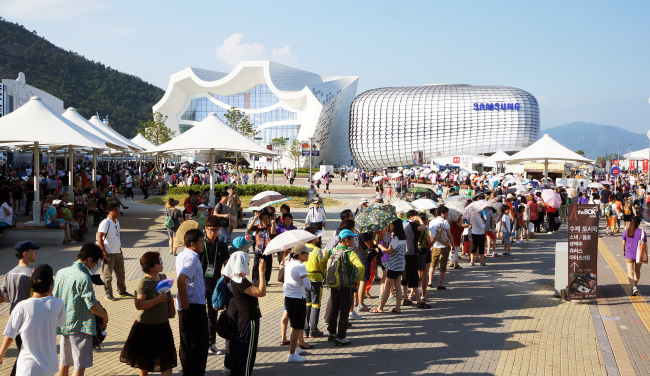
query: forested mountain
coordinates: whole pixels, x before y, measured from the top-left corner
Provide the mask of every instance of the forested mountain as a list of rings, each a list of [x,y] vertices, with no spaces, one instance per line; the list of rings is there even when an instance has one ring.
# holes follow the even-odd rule
[[[583,150],[586,156],[590,156],[593,160],[597,156],[606,154],[605,149],[610,149],[606,153],[618,153],[619,147],[621,155],[627,153],[629,146],[632,151],[648,148],[648,139],[645,134],[635,133],[616,126],[603,125],[581,122],[575,122],[541,130],[540,135],[547,134],[557,141],[574,151]]]
[[[111,127],[130,139],[136,135],[136,127],[140,122],[151,120],[151,108],[165,94],[162,89],[150,84],[135,76],[120,72],[97,62],[88,59],[72,51],[66,51],[56,46],[20,25],[0,19],[0,78],[16,78],[19,72],[24,72],[28,84],[45,91],[63,100],[65,107],[75,107],[82,116],[88,118],[98,112],[101,117],[109,116]]]

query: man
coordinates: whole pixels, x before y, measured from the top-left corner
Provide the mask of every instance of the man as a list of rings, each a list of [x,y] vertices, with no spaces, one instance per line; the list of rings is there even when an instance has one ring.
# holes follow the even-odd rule
[[[321,208],[319,199],[315,197],[312,199],[313,207],[309,208],[307,214],[305,222],[304,227],[305,228],[311,225],[315,226],[318,230],[326,230],[326,214],[324,208]],[[320,237],[317,246],[321,247],[321,241]]]
[[[11,304],[10,309],[10,314],[18,303],[29,298],[31,294],[31,288],[32,286],[30,278],[32,274],[32,268],[30,264],[36,261],[36,251],[41,247],[35,245],[30,241],[20,241],[15,246],[15,253],[18,260],[18,265],[7,273],[2,284],[0,298],[0,303],[6,302]],[[15,339],[19,354],[21,350],[22,339],[20,335],[15,335]],[[10,376],[16,376],[16,365],[15,363]]]
[[[99,224],[97,235],[97,242],[103,254],[102,273],[102,279],[105,284],[105,299],[111,301],[115,300],[112,289],[113,271],[115,273],[117,280],[118,297],[125,298],[133,298],[133,295],[127,292],[125,282],[125,274],[124,259],[121,247],[120,230],[120,225],[118,219],[120,212],[118,203],[112,203],[107,206],[108,213],[107,217]]]
[[[316,246],[317,238],[305,244],[312,250],[305,265],[307,270],[307,276],[310,282],[310,289],[306,291],[306,318],[304,330],[304,338],[318,338],[323,336],[323,332],[318,330],[318,325],[321,303],[323,283],[323,277],[326,271],[320,268],[320,262],[325,254],[320,248]],[[305,230],[313,234],[318,231],[315,227],[311,226]]]
[[[56,342],[56,328],[65,324],[66,314],[64,302],[60,299],[48,295],[52,292],[53,282],[53,270],[48,264],[42,264],[35,267],[29,283],[34,293],[31,299],[27,299],[19,303],[11,313],[4,333],[5,337],[0,350],[0,364],[3,364],[3,358],[13,340],[22,334],[24,341],[17,345],[19,349],[19,354],[13,368],[21,375],[54,375],[58,369]]]
[[[208,332],[208,320],[206,310],[205,282],[203,272],[199,258],[199,254],[203,252],[205,247],[202,232],[196,228],[187,231],[184,238],[185,249],[178,256],[176,260],[177,282],[178,293],[176,300],[176,307],[179,313],[179,324],[180,346],[179,355],[184,375],[204,375],[207,361],[209,339]]]
[[[267,180],[268,171],[266,167],[264,167],[263,172],[264,181],[268,181]]]
[[[133,178],[128,171],[125,174],[126,177],[125,182],[126,192],[126,196],[123,198],[125,199],[129,197],[133,200],[134,196],[133,189],[132,191],[133,183]]]
[[[73,216],[72,210],[74,209],[74,202],[68,202],[65,209],[63,211],[64,218],[66,223],[69,227],[70,234],[73,239],[80,240],[77,232],[80,228],[80,221],[75,219]]]
[[[230,218],[229,209],[227,205],[229,194],[225,191],[221,193],[221,199],[216,205],[213,211],[213,215],[218,217],[222,219],[222,223],[224,222],[228,224],[228,226],[221,226],[220,229],[219,236],[220,240],[228,244],[230,243],[231,235],[229,230]],[[249,223],[250,225],[250,218]]]
[[[345,346],[350,345],[351,341],[346,338],[349,317],[348,313],[351,305],[352,294],[352,290],[351,286],[341,286],[338,288],[332,288],[330,293],[332,301],[331,312],[328,319],[328,341],[333,342],[335,346]],[[348,271],[348,276],[352,275],[351,271],[353,267],[357,267],[357,276],[355,280],[350,280],[350,284],[355,283],[359,283],[365,271],[363,265],[354,251],[355,238],[359,236],[346,228],[339,233],[340,242],[338,246],[325,254],[320,262],[320,269],[327,271],[327,266],[329,259],[334,252],[342,252],[346,255],[341,260],[346,264],[344,269]]]
[[[433,220],[429,224],[430,237],[433,243],[432,258],[431,263],[434,267],[430,268],[429,275],[429,287],[433,288],[433,278],[435,273],[435,266],[440,259],[439,282],[437,286],[438,291],[447,289],[443,284],[450,253],[455,253],[455,246],[451,232],[449,223],[447,220],[449,214],[449,210],[446,206],[440,205],[437,209],[438,216]]]
[[[408,287],[413,289],[413,294],[417,302],[417,307],[426,309],[431,307],[422,300],[420,296],[419,287],[420,283],[417,265],[416,252],[417,243],[420,231],[425,231],[426,227],[423,223],[416,210],[411,210],[407,212],[408,220],[404,224],[404,228],[407,239],[406,241],[405,266],[401,282],[404,299],[403,305],[411,305],[414,303],[408,297],[407,291]]]
[[[584,186],[584,182],[582,182],[581,182],[579,187],[578,185],[577,191],[581,194],[585,191],[586,187]]]
[[[601,213],[605,214],[604,213],[605,211],[605,207],[609,204],[611,195],[611,192],[609,188],[609,185],[604,185],[604,187],[601,192],[600,194],[601,198]]]
[[[214,355],[220,355],[223,353],[216,347],[217,311],[212,308],[212,297],[217,283],[221,276],[221,269],[227,262],[229,258],[228,248],[227,244],[219,240],[218,236],[222,222],[221,218],[214,216],[209,216],[205,221],[204,252],[199,253],[199,258],[203,272],[205,288],[205,296],[207,304],[208,319],[209,351]]]
[[[60,270],[56,275],[54,288],[52,295],[63,300],[65,304],[66,316],[65,324],[57,328],[57,333],[61,335],[60,340],[60,364],[58,376],[67,376],[70,367],[74,366],[75,376],[83,376],[86,368],[90,368],[93,364],[93,336],[97,335],[95,314],[102,318],[103,328],[108,324],[108,315],[96,299],[91,278],[91,271],[103,257],[103,250],[95,244],[88,243],[83,246],[77,256],[77,261],[71,266]]]
[[[241,201],[235,190],[235,186],[231,184],[228,188],[228,193],[227,204],[229,216],[229,221],[228,230],[231,235],[238,221],[239,208],[241,205]]]
[[[140,186],[144,196],[144,199],[147,199],[149,197],[148,190],[150,183],[149,179],[147,176],[147,174],[143,174],[141,178],[140,179]]]

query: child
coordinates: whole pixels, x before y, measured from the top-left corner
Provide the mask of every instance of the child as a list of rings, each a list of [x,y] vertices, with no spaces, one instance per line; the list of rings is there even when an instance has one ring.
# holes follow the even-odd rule
[[[392,196],[392,188],[390,184],[387,185],[387,186],[385,195],[388,202],[390,204]]]
[[[516,226],[516,234],[515,239],[519,238],[520,239],[516,241],[518,245],[519,244],[523,243],[525,233],[527,232],[527,228],[525,228],[525,223],[524,218],[525,208],[523,205],[518,207],[517,219],[515,220],[517,221]]]
[[[198,209],[197,220],[199,225],[198,228],[199,230],[203,231],[205,224],[205,220],[207,216],[207,214],[206,210],[207,206],[204,204],[199,204]]]
[[[503,236],[503,240],[504,250],[503,255],[512,256],[510,251],[511,237],[514,236],[512,229],[512,225],[510,221],[510,208],[505,205],[502,208],[503,215],[501,220],[502,226],[501,225]]]
[[[614,236],[616,229],[616,220],[617,220],[615,204],[614,202],[609,202],[611,203],[606,204],[604,211],[604,215],[607,219],[606,235],[607,234]]]

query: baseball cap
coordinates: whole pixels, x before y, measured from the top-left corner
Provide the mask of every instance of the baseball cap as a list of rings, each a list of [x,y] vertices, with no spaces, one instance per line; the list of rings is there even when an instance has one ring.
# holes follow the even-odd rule
[[[368,203],[368,202],[367,198],[362,198],[360,202],[360,204],[367,203]]]
[[[68,202],[66,206],[74,206],[74,203],[72,202]]]
[[[511,193],[510,192],[507,196],[507,198],[512,198],[513,199],[516,197]]]
[[[248,248],[253,244],[253,242],[248,240],[243,236],[240,236],[235,238],[232,242],[232,248],[231,246],[232,252],[230,253],[237,251],[242,251],[247,252]]]
[[[52,204],[55,205],[57,205],[61,203],[62,201],[58,199],[54,199],[56,200],[53,200]]]
[[[42,283],[49,286],[53,283],[53,277],[54,275],[52,267],[47,264],[38,264],[33,270],[32,274],[31,279],[36,282],[40,281]]]
[[[314,198],[310,201],[313,203],[318,203],[320,202],[318,198]]]
[[[25,251],[33,249],[36,250],[40,249],[42,247],[34,245],[31,241],[21,241],[17,243],[16,242],[15,249],[17,251]]]
[[[338,236],[342,240],[352,237],[358,237],[358,234],[353,233],[352,231],[348,229],[345,229],[341,231]]]
[[[292,248],[292,252],[294,255],[298,255],[302,253],[308,253],[312,251],[314,249],[310,247],[307,247],[304,243],[300,243]]]

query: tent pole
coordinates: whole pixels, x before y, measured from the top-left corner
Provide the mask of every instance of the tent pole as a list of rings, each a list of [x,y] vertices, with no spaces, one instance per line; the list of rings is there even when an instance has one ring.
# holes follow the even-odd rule
[[[97,165],[97,150],[95,149],[93,149],[93,156],[92,179],[92,186],[96,191],[97,185],[96,186],[97,177],[96,173]]]
[[[210,186],[209,199],[209,203],[210,207],[214,207],[215,203],[214,186],[214,170],[215,168],[214,163],[215,165],[214,149],[210,149]]]
[[[40,153],[39,142],[34,142],[34,190],[33,213],[33,223],[36,225],[40,225],[41,218],[40,213],[41,213],[40,192]]]
[[[70,158],[69,167],[69,171],[68,184],[69,182],[68,191],[68,197],[71,203],[74,199],[73,179],[74,167],[73,169],[74,163],[74,153],[73,148],[71,145],[69,148],[69,160]]]
[[[545,159],[544,164],[544,177],[547,178],[548,178],[548,159]]]

